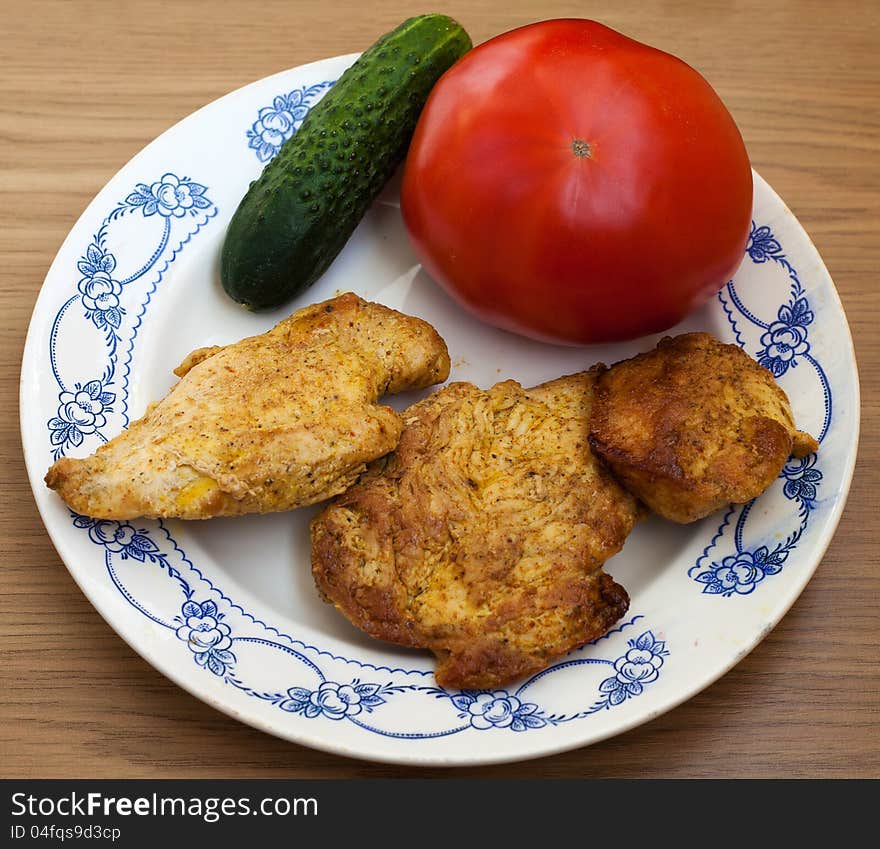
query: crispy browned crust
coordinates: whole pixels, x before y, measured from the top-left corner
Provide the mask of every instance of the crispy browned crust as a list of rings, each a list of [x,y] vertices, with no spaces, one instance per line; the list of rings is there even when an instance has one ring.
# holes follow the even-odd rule
[[[607,368],[603,367],[597,382],[589,442],[594,451],[606,462],[620,481],[658,514],[681,524],[698,520],[732,503],[746,503],[769,487],[793,452],[800,457],[817,449],[818,443],[809,435],[796,430],[788,398],[768,370],[757,363],[736,345],[723,344],[704,332],[663,339],[655,349]]]
[[[427,386],[447,379],[450,359],[444,342],[428,323],[348,293],[299,310],[267,332],[226,346],[197,349],[174,371],[182,379],[138,421],[87,458],[60,458],[49,470],[44,480],[77,512],[97,518],[172,517],[192,519],[287,510],[327,499],[347,489],[371,461],[393,449],[404,425],[395,411],[376,402],[381,395]]]
[[[468,383],[450,384],[404,412],[406,425],[396,452],[372,465],[358,483],[328,506],[312,522],[312,569],[319,592],[357,626],[374,637],[408,646],[429,648],[437,657],[436,680],[445,687],[492,688],[543,669],[559,656],[602,635],[628,610],[628,595],[601,567],[619,548],[644,510],[594,458],[586,445],[593,374],[584,372],[527,391],[511,380],[484,391]]]

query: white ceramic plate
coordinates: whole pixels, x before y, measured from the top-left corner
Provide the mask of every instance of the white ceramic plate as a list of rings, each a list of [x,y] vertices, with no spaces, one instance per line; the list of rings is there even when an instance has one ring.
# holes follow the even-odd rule
[[[789,463],[771,489],[753,503],[682,528],[654,518],[640,525],[607,568],[631,595],[631,610],[612,632],[529,679],[493,692],[450,692],[435,686],[430,656],[370,640],[319,599],[311,580],[307,526],[317,507],[284,514],[198,522],[96,521],[73,515],[42,481],[55,456],[86,456],[140,415],[173,384],[172,370],[191,349],[263,332],[291,311],[251,315],[227,299],[218,283],[217,263],[225,226],[250,181],[355,56],[342,56],[278,74],[223,97],[170,129],[125,166],[96,197],[68,236],[51,267],[35,307],[22,366],[21,410],[24,451],[36,501],[54,544],[88,599],[123,638],[165,675],[216,708],[277,736],[354,757],[419,764],[471,764],[523,759],[581,746],[633,727],[675,706],[717,679],[759,642],[794,602],[818,564],[838,522],[854,467],[859,423],[858,379],[848,326],[832,282],[811,242],[780,198],[756,175],[753,230],[740,272],[715,300],[676,329],[703,329],[738,344],[773,369],[791,399],[799,426],[821,438],[819,455]],[[457,308],[421,270],[408,246],[392,183],[327,274],[290,309],[348,290],[429,320],[447,341],[453,360],[452,379],[471,380],[484,388],[509,377],[528,385],[651,348],[657,338],[592,349],[556,348],[490,329]],[[400,409],[414,397],[393,400]]]

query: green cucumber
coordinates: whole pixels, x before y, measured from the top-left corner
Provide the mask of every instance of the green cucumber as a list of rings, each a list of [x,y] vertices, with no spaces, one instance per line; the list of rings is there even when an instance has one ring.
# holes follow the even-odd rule
[[[320,102],[312,108],[297,131],[251,185],[230,221],[222,249],[220,270],[223,288],[234,300],[253,310],[279,307],[315,282],[339,253],[377,195],[404,158],[418,118],[432,87],[444,72],[472,47],[470,37],[458,23],[445,15],[429,14],[410,18],[377,41],[339,79]]]

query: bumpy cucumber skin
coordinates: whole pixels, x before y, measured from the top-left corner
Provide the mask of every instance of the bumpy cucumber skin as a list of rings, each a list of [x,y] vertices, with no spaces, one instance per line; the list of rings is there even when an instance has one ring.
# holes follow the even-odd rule
[[[443,15],[431,14],[411,18],[380,39],[349,68],[307,116],[302,125],[249,188],[229,224],[221,255],[221,281],[226,292],[236,301],[253,310],[270,309],[284,304],[316,281],[342,249],[366,211],[404,157],[420,113],[431,89],[443,73],[472,46],[469,36],[457,22]]]

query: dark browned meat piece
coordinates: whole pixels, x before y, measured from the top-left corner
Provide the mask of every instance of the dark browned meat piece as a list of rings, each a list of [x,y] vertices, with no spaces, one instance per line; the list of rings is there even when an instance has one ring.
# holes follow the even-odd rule
[[[704,332],[664,338],[655,349],[605,369],[597,379],[589,442],[622,483],[660,516],[682,523],[698,520],[732,503],[745,503],[763,492],[779,474],[789,455],[801,457],[819,448],[815,438],[796,429],[788,398],[769,372],[735,345],[723,344]]]
[[[628,609],[628,595],[601,567],[620,548],[643,510],[591,454],[587,442],[594,372],[583,372],[527,390],[510,380],[485,391],[463,382],[439,390],[404,413],[405,428],[396,452],[372,464],[359,483],[323,510],[312,522],[312,568],[319,591],[356,625],[372,636],[407,646],[429,648],[437,657],[436,679],[442,686],[489,689],[542,669],[567,652],[604,634]]]

